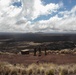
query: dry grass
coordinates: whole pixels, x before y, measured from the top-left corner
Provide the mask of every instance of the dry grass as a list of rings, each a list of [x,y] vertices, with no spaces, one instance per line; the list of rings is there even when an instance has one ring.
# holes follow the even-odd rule
[[[26,66],[21,65],[23,64],[17,64],[13,65],[6,62],[0,62],[0,75],[67,75],[72,74],[70,75],[75,74],[76,74],[76,64],[60,65],[58,65],[50,63],[37,64],[33,64]]]
[[[9,55],[14,55],[14,53],[5,52],[1,52],[0,50],[0,55],[6,54]]]
[[[67,49],[55,50],[47,50],[46,53],[48,54],[52,54],[50,53],[55,54],[76,54],[76,48],[72,49]],[[0,51],[0,55],[5,54],[10,55],[14,55],[16,53],[4,52]],[[44,54],[45,52],[46,51],[42,51],[40,52]],[[39,51],[37,51],[36,53],[38,56],[39,52]],[[21,52],[19,52],[16,54],[21,54]],[[30,52],[30,54],[33,54],[33,52]]]
[[[67,49],[55,50],[48,50],[47,53],[58,54],[76,54],[76,48],[72,49]]]

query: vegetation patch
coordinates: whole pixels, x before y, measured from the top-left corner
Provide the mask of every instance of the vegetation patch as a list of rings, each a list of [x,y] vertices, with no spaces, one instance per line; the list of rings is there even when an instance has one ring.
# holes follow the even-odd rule
[[[34,63],[27,66],[21,65],[23,64],[18,64],[14,65],[7,62],[0,62],[0,75],[67,75],[72,74],[70,75],[75,74],[76,74],[76,64],[72,64],[62,65],[58,65],[50,63],[46,63],[34,64]]]

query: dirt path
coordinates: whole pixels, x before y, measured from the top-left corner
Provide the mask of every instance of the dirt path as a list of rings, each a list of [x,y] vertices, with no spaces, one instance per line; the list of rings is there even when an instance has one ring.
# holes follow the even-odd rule
[[[57,54],[59,55],[55,54],[49,54],[45,56],[43,53],[42,56],[38,56],[37,54],[37,56],[33,56],[33,54],[25,55],[15,55],[17,54],[13,55],[9,55],[3,54],[5,55],[0,55],[0,61],[4,61],[5,63],[5,61],[10,63],[15,64],[17,63],[27,65],[27,64],[36,63],[41,63],[48,62],[58,64],[65,64],[76,63],[76,55],[68,54],[63,55],[61,54]]]

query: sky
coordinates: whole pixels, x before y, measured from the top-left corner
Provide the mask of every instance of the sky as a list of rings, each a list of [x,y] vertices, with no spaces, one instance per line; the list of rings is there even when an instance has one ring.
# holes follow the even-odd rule
[[[57,33],[55,32],[76,32],[76,0],[0,0],[0,32],[21,32],[25,33],[32,32],[32,33],[39,32],[51,33],[53,32]]]

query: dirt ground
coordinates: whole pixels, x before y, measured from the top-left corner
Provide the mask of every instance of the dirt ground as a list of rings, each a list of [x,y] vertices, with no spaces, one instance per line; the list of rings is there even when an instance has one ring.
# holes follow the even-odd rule
[[[20,55],[16,54],[12,55],[5,54],[1,54],[0,57],[0,61],[3,62],[8,62],[12,64],[22,64],[27,65],[33,63],[49,63],[62,64],[67,64],[76,63],[76,54],[49,54],[49,52],[46,56],[43,54],[40,56],[36,55],[38,56],[33,56],[33,54],[25,55],[18,54]]]

